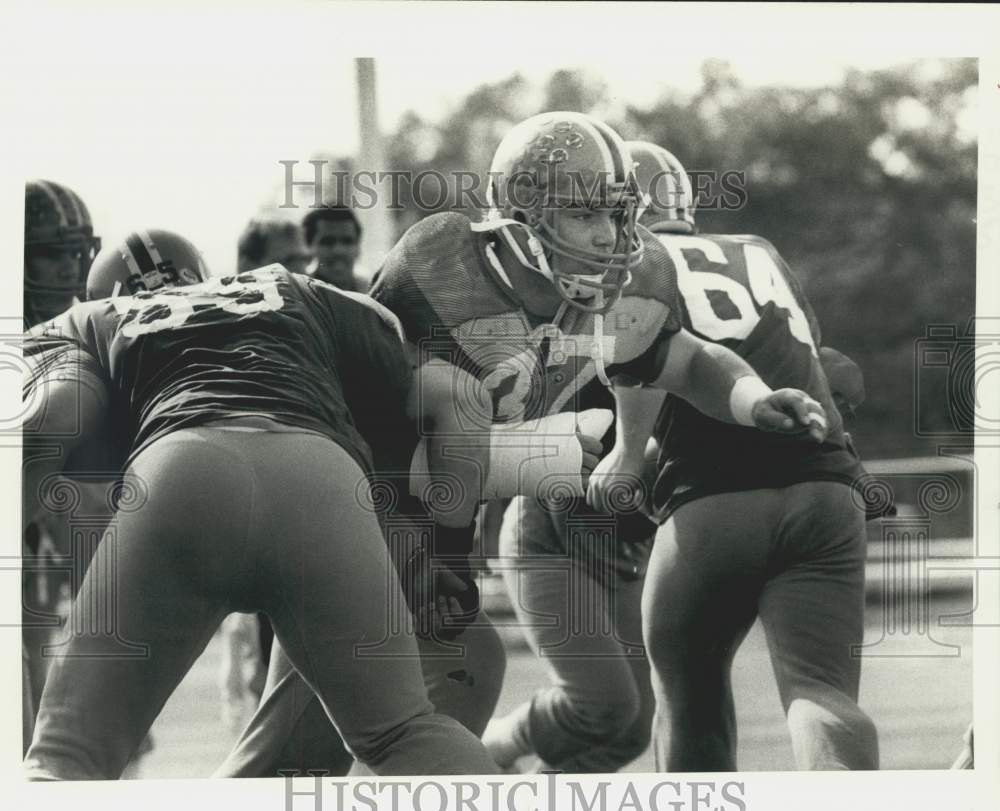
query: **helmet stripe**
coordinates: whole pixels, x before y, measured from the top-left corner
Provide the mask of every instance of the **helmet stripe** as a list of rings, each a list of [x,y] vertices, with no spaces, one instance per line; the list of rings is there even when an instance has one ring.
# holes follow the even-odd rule
[[[130,277],[141,278],[142,274],[135,257],[126,243],[122,243],[119,247],[119,251],[121,256],[127,265]]]
[[[134,232],[126,236],[125,244],[138,268],[140,275],[144,275],[156,270],[156,266],[142,239],[138,233]]]
[[[78,226],[82,226],[86,225],[89,219],[89,215],[80,197],[75,192],[70,189],[63,187],[63,190],[69,201],[73,211],[74,224]]]
[[[624,174],[620,160],[616,162],[616,157],[613,153],[613,150],[609,148],[607,140],[603,132],[590,121],[582,118],[574,123],[584,128],[595,143],[600,151],[603,161],[603,170],[608,176],[609,182],[614,183],[624,179]]]
[[[76,227],[80,225],[79,210],[75,204],[71,194],[63,187],[59,184],[53,183],[46,181],[46,185],[48,185],[54,198],[57,202],[57,209],[60,215],[63,225],[70,227]]]
[[[60,225],[68,224],[66,215],[62,201],[56,190],[56,185],[48,181],[38,179],[37,184],[39,188],[49,200],[53,208],[58,214],[60,218]]]
[[[147,231],[139,231],[137,234],[147,249],[153,263],[157,266],[162,263],[163,259],[154,241]]]

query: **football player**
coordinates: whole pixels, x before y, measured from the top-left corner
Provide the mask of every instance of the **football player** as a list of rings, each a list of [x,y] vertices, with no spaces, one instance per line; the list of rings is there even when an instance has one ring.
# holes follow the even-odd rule
[[[666,150],[648,143],[631,143],[642,187],[649,194],[642,218],[671,257],[677,270],[685,327],[700,338],[736,351],[772,387],[800,387],[824,406],[828,431],[820,444],[806,433],[766,434],[713,419],[680,398],[668,397],[662,412],[631,410],[626,402],[618,418],[654,429],[660,448],[652,505],[660,526],[650,560],[643,599],[644,639],[652,662],[657,705],[653,744],[659,771],[736,771],[736,729],[730,674],[734,654],[757,616],[763,623],[799,769],[873,769],[878,767],[877,733],[872,722],[857,704],[861,660],[851,650],[862,642],[864,601],[865,509],[851,487],[861,475],[860,462],[846,437],[821,363],[819,326],[797,280],[772,245],[756,236],[695,235],[692,198],[683,168]],[[599,506],[615,473],[637,471],[642,461],[641,447],[618,444],[599,465],[587,499]]]
[[[418,393],[395,317],[371,301],[274,266],[193,286],[83,303],[29,335],[24,352],[33,369],[27,389],[26,445],[56,443],[64,458],[107,418],[131,437],[123,493],[115,523],[97,553],[112,571],[92,563],[74,605],[73,633],[52,666],[25,766],[33,779],[117,778],[172,691],[227,612],[265,610],[292,662],[319,696],[356,757],[380,774],[491,773],[496,768],[479,741],[457,722],[436,714],[423,687],[414,638],[395,614],[404,599],[390,565],[375,512],[361,503],[373,462],[365,437],[420,416],[437,432],[426,438],[426,466],[436,476],[462,478],[465,486],[433,513],[435,554],[450,545],[452,556],[423,576],[426,551],[406,559],[417,564],[403,580],[407,600],[422,624],[433,613],[441,624],[473,613],[463,601],[471,588],[462,573],[464,530],[479,503],[480,479],[466,476],[468,459],[488,470],[492,444],[469,449],[461,462],[442,452],[441,440],[485,403],[473,381],[463,381],[440,364],[423,369]],[[59,464],[43,458],[24,467],[29,492],[45,494],[44,479]],[[470,398],[455,401],[455,382]]]
[[[95,255],[100,249],[100,238],[95,236],[90,214],[82,199],[71,189],[53,181],[35,180],[27,182],[25,190],[24,286],[24,317],[28,327],[57,316],[83,297],[88,272]]]
[[[142,290],[154,290],[197,283],[208,278],[208,272],[198,250],[187,239],[168,231],[150,229],[130,233],[116,245],[106,246],[97,253],[86,276],[86,297],[91,299],[130,294]],[[69,477],[62,485],[75,494],[83,506],[78,510],[89,516],[91,527],[99,515],[111,519],[107,509],[109,489],[114,487],[121,470],[125,449],[115,431],[105,424],[102,431],[75,449],[64,465]],[[25,712],[25,750],[30,743],[34,721],[34,712],[44,683],[46,659],[34,634],[35,643],[26,648],[25,656],[30,668],[33,701],[31,710]],[[56,536],[63,537],[69,534],[66,513],[50,513],[43,510],[34,515],[35,521]],[[63,568],[58,572],[64,602],[55,609],[63,619],[74,585]],[[37,505],[34,495],[25,489],[27,516]],[[77,559],[72,562],[77,571],[84,569],[89,561]],[[77,543],[70,554],[79,556],[87,553]],[[149,751],[151,744],[148,737],[139,751]],[[45,634],[42,643],[51,642],[51,632]]]
[[[491,394],[493,419],[499,423],[540,418],[586,407],[585,389],[620,377],[630,384],[637,380],[679,393],[719,419],[779,432],[807,431],[817,440],[824,434],[822,409],[812,398],[797,390],[772,391],[731,351],[699,339],[681,328],[675,269],[667,251],[635,222],[638,214],[631,157],[620,136],[598,119],[572,112],[552,112],[533,117],[513,128],[498,148],[490,170],[492,211],[486,222],[474,223],[460,213],[435,214],[411,227],[385,259],[371,294],[400,318],[408,340],[417,347],[419,369],[432,358],[454,364],[482,383]],[[584,736],[564,745],[568,737],[560,725],[560,707],[537,713],[538,723],[557,727],[552,735],[543,734],[530,744],[546,762],[563,763],[594,745],[594,737]],[[540,485],[532,496],[563,503],[562,495]],[[545,751],[543,740],[559,740],[559,751]],[[253,721],[244,737],[255,735]]]
[[[23,319],[28,328],[66,311],[83,293],[88,270],[101,241],[94,233],[89,211],[79,195],[64,185],[48,180],[31,180],[25,187]],[[26,747],[30,737],[31,723],[45,676],[45,662],[39,651],[47,643],[66,578],[50,564],[65,544],[65,523],[56,516],[39,516],[39,520],[26,526],[24,549],[24,603],[22,624],[25,685],[23,711]]]
[[[89,211],[79,195],[64,185],[48,180],[30,180],[25,185],[23,317],[27,328],[62,313],[82,297],[89,267],[100,246],[100,239],[95,236]],[[68,585],[66,574],[51,564],[54,559],[65,553],[67,529],[63,515],[37,515],[25,528],[22,633],[24,671],[23,702],[24,748],[30,741],[34,716],[47,669],[41,651],[48,642],[59,613],[62,593]]]

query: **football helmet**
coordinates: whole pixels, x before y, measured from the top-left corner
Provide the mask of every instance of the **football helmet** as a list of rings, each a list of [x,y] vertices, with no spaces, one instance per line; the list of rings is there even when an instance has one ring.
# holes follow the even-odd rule
[[[642,197],[642,203],[639,222],[659,232],[686,234],[693,234],[696,230],[694,215],[695,206],[693,191],[689,177],[680,161],[669,151],[653,143],[640,141],[629,141],[627,145],[635,162],[635,174]]]
[[[190,241],[171,231],[156,229],[132,231],[116,245],[105,247],[94,260],[87,282],[87,299],[95,299],[134,294],[141,291],[152,291],[162,288],[197,284],[210,277],[207,267],[199,251]]]
[[[74,297],[82,296],[88,272],[96,254],[100,249],[100,239],[95,236],[90,214],[82,199],[72,190],[58,183],[45,180],[33,180],[26,183],[24,233],[25,261],[24,287],[26,316],[32,323],[57,315],[72,305]],[[49,263],[65,263],[68,257],[76,264],[76,273],[39,269],[43,259]]]
[[[518,124],[500,142],[490,168],[487,200],[492,209],[487,222],[497,228],[522,265],[547,277],[567,304],[587,312],[604,313],[614,304],[642,257],[643,245],[636,232],[639,199],[633,171],[633,163],[625,142],[608,125],[586,114],[559,111],[540,114]],[[555,218],[560,208],[579,206],[615,209],[616,244],[611,252],[595,251],[560,238]],[[559,262],[550,262],[556,256],[566,257],[594,273],[569,273],[559,268]],[[510,229],[519,226],[527,229],[528,258]]]

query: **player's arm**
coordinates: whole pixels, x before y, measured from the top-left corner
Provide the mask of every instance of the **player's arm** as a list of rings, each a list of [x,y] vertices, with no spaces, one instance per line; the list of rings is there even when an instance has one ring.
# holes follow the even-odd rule
[[[100,426],[106,415],[109,397],[105,376],[98,361],[84,349],[77,347],[63,347],[29,360],[34,363],[23,390],[26,411],[22,426],[23,446],[22,529],[36,516],[41,506],[42,490],[63,467],[71,452],[84,443]],[[25,345],[26,355],[32,350],[30,337]]]
[[[611,424],[611,411],[595,408],[579,413],[564,413],[526,422],[498,425],[493,423],[493,403],[485,384],[469,373],[445,361],[433,359],[422,364],[417,371],[408,408],[411,418],[417,419],[422,437],[411,470],[411,486],[418,490],[426,476],[451,488],[460,483],[460,501],[449,505],[446,511],[434,510],[435,520],[447,526],[464,526],[472,521],[480,501],[523,494],[534,495],[553,487],[582,494],[602,450],[599,438]]]
[[[586,494],[588,504],[595,509],[612,513],[614,506],[630,506],[641,493],[641,482],[647,447],[666,394],[662,389],[615,385],[613,391],[616,402],[616,444],[598,464],[591,475]],[[626,504],[625,492],[631,494],[631,503]]]
[[[726,347],[705,341],[682,329],[669,337],[663,347],[664,358],[658,374],[652,385],[683,398],[707,415],[718,420],[781,433],[799,433],[807,430],[818,443],[825,438],[827,427],[825,414],[821,405],[804,392],[796,389],[771,390],[757,375],[751,366]]]
[[[411,480],[411,492],[436,493],[439,498],[423,498],[425,508],[435,522],[432,546],[417,544],[398,568],[403,591],[416,623],[416,631],[419,636],[447,641],[456,637],[479,615],[479,593],[473,569],[469,562],[475,530],[475,518],[481,497],[484,473],[489,463],[489,441],[481,438],[483,432],[488,433],[492,417],[489,397],[477,379],[446,361],[431,358],[416,369],[407,401],[407,415],[416,422],[421,438],[417,453],[423,457],[421,467],[429,475],[430,487],[415,488]]]
[[[482,497],[483,485],[490,463],[490,435],[493,414],[490,397],[482,383],[472,375],[443,360],[430,359],[416,370],[407,401],[407,415],[416,421],[422,436],[421,452],[426,454],[426,468],[433,481],[441,486],[450,497],[442,499],[440,506],[427,505],[437,524],[449,527],[467,527],[472,523]]]

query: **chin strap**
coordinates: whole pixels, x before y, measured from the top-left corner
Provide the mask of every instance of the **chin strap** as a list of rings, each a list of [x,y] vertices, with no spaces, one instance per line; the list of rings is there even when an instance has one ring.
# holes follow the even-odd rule
[[[604,348],[604,317],[603,313],[599,312],[594,314],[594,343],[592,347],[591,356],[594,361],[598,378],[605,387],[611,388],[612,384],[607,374],[605,363]],[[603,300],[603,291],[598,291],[597,296]],[[603,303],[600,299],[598,305]]]

